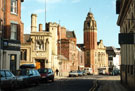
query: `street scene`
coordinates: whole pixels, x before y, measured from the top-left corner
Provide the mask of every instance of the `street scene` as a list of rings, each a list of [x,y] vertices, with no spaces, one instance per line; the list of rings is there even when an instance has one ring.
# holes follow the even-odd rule
[[[118,82],[120,81],[120,77],[118,76],[101,76],[103,75],[98,76],[88,75],[90,76],[78,77],[63,77],[65,78],[60,77],[56,77],[56,81],[52,83],[50,82],[46,83],[42,83],[39,85],[35,87],[36,86],[32,86],[24,89],[19,89],[15,91],[45,91],[43,90],[48,91],[93,91],[92,89],[94,86],[96,80],[98,80],[96,91],[128,91],[127,88],[126,88],[120,84],[122,83]],[[112,86],[113,85],[115,86]]]
[[[134,91],[135,87],[135,21],[135,0],[0,0],[0,91]]]

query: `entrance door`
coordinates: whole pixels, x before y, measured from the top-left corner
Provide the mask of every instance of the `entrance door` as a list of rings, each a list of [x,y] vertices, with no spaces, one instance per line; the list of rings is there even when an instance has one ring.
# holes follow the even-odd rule
[[[15,54],[11,54],[10,57],[10,71],[15,74],[16,72],[16,55]]]
[[[43,68],[45,68],[45,60],[43,59],[36,59],[36,69]]]

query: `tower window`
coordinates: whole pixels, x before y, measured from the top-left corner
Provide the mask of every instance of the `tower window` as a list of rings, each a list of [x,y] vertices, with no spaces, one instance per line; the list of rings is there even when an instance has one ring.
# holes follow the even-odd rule
[[[11,12],[17,14],[17,0],[11,0]]]
[[[90,28],[90,22],[87,23],[88,28]]]

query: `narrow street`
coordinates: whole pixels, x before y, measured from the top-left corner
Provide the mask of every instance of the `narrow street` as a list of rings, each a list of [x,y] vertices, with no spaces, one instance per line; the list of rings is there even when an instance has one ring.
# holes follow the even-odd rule
[[[34,86],[22,89],[15,90],[18,91],[90,91],[88,90],[92,87],[93,81],[90,76],[86,76],[84,77],[75,77],[61,78],[57,78],[55,81],[55,82],[42,83],[38,86]]]
[[[41,84],[37,86],[33,86],[26,88],[22,89],[18,89],[15,91],[90,91],[90,89],[91,89],[93,85],[93,81],[96,80],[98,81],[98,84],[97,91],[128,91],[127,87],[126,89],[123,85],[121,85],[120,81],[120,77],[118,76],[103,76],[101,75],[97,76],[89,75],[91,76],[75,77],[70,77],[60,78],[56,78],[55,82],[41,83]]]
[[[99,87],[97,91],[130,91],[122,85],[120,81],[120,76],[100,76],[98,77],[97,78]]]

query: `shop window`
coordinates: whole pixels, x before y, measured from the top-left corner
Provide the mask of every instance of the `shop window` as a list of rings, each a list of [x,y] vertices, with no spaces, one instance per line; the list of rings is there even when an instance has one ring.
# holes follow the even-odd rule
[[[11,32],[10,39],[13,40],[17,40],[17,24],[15,24],[11,23]]]
[[[11,0],[11,13],[17,14],[17,7],[18,9],[17,4],[18,0]]]

